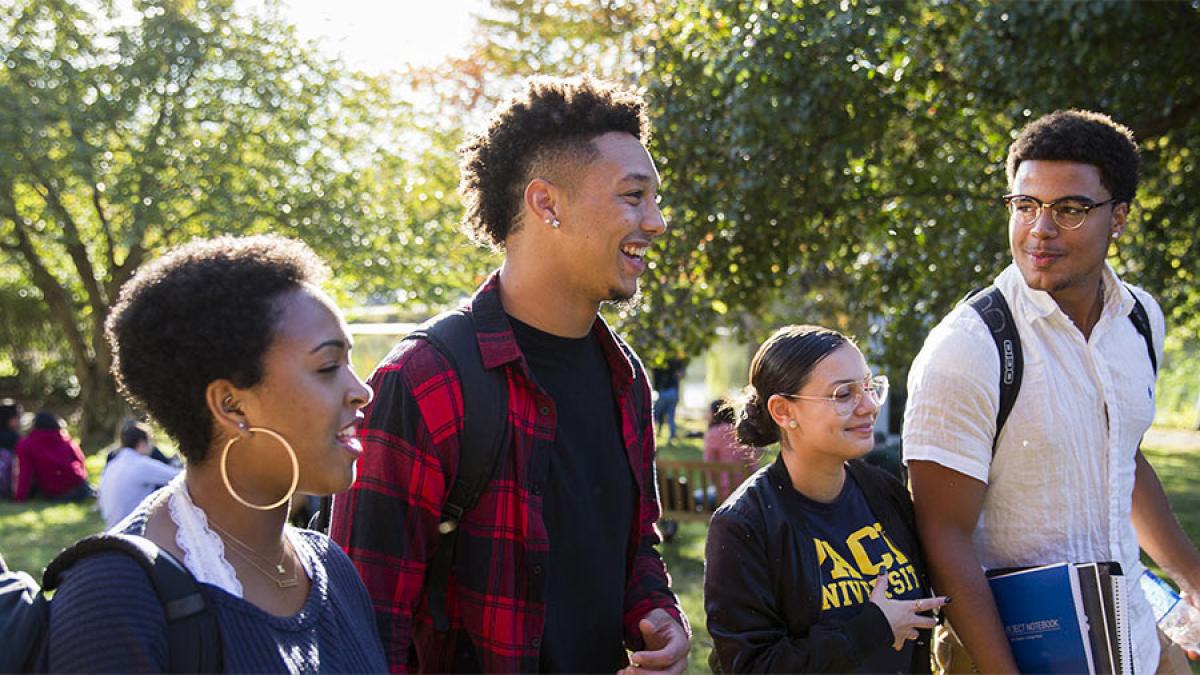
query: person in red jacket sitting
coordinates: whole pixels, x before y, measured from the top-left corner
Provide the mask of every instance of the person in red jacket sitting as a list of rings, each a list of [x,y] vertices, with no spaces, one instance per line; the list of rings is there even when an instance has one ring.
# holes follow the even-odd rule
[[[52,411],[41,411],[35,416],[32,430],[27,436],[19,441],[16,448],[16,460],[13,471],[15,488],[13,497],[15,501],[24,501],[34,494],[53,501],[79,501],[94,497],[94,490],[88,482],[83,453],[78,445],[65,430],[60,419]]]

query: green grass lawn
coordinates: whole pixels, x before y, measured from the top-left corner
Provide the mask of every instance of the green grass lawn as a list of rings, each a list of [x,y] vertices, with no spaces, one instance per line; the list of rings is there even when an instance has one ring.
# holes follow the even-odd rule
[[[63,548],[81,538],[104,530],[104,522],[98,511],[95,501],[79,504],[55,504],[39,500],[21,503],[0,501],[0,553],[10,568],[27,571],[37,579],[45,565]],[[104,461],[104,453],[96,453],[87,458],[89,480],[96,486]]]
[[[52,504],[36,501],[27,504],[0,503],[0,552],[12,568],[25,570],[37,576],[48,561],[62,548],[79,538],[103,529],[103,522],[93,504]],[[695,637],[690,661],[694,672],[705,672],[712,643],[705,626],[702,594],[705,523],[681,523],[672,542],[663,545],[662,552],[673,581],[673,586],[691,622]],[[1146,448],[1145,452],[1161,478],[1177,515],[1192,541],[1200,543],[1200,492],[1197,488],[1196,476],[1200,474],[1200,444],[1193,448]],[[659,448],[662,458],[684,460],[701,458],[701,442],[699,438],[680,438]],[[98,454],[88,458],[89,472],[94,482],[98,480],[104,457]],[[681,433],[698,430],[697,422],[681,424]]]
[[[706,527],[704,523],[681,523],[678,531],[672,541],[663,545],[662,552],[672,579],[673,586],[690,621],[695,635],[690,660],[692,672],[707,672],[707,660],[712,647],[712,641],[705,627],[705,616],[703,608],[703,558]],[[1200,435],[1194,448],[1144,448],[1145,453],[1160,476],[1176,514],[1192,541],[1200,545],[1200,491],[1196,476],[1200,476]],[[700,439],[683,438],[660,446],[660,457],[679,460],[697,460],[701,458],[702,448]],[[1200,674],[1200,662],[1193,665],[1193,672]],[[774,461],[773,451],[763,461]]]

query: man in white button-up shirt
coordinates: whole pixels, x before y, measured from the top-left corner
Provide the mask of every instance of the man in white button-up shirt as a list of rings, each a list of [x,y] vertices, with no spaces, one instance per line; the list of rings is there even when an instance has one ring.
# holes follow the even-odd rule
[[[1145,291],[1123,284],[1106,262],[1109,246],[1122,234],[1137,184],[1138,152],[1130,131],[1102,114],[1060,111],[1031,123],[1010,147],[1007,167],[1011,195],[1006,197],[1013,262],[994,282],[1011,308],[1024,355],[1023,381],[1010,417],[996,436],[1001,359],[984,323],[975,311],[963,303],[932,331],[911,369],[903,436],[904,458],[909,467],[918,525],[937,592],[955,599],[946,609],[950,622],[982,672],[1016,672],[1016,667],[984,574],[984,569],[1063,562],[1119,561],[1129,581],[1134,668],[1140,673],[1154,673],[1159,667],[1160,648],[1151,611],[1136,582],[1142,570],[1139,545],[1187,591],[1200,592],[1200,554],[1176,522],[1156,474],[1139,450],[1139,441],[1154,417],[1155,372],[1144,340],[1129,319],[1136,295],[1149,316],[1156,360],[1161,361],[1165,320],[1157,303]]]

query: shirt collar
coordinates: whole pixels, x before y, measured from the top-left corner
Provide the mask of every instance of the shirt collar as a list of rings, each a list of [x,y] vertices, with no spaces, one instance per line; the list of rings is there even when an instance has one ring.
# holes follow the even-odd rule
[[[493,369],[512,362],[523,360],[523,355],[520,350],[500,298],[500,272],[496,270],[490,274],[471,299],[470,305],[484,369]],[[615,335],[601,316],[597,315],[591,331],[599,341],[616,383],[624,386],[633,382],[635,375],[635,367]]]
[[[1045,319],[1056,312],[1067,318],[1048,291],[1032,289],[1026,284],[1016,264],[1012,263],[997,277],[996,284],[1014,307],[1015,312],[1019,306],[1021,312],[1030,320]],[[1127,316],[1132,310],[1135,301],[1130,291],[1121,281],[1109,264],[1105,262],[1102,272],[1104,287],[1104,306],[1102,315],[1113,313],[1118,316]]]

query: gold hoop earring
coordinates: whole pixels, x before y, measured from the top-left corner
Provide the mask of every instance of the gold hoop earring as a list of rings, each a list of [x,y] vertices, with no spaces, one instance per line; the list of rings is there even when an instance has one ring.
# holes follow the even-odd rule
[[[234,499],[242,505],[255,510],[267,511],[272,510],[288,502],[297,489],[299,474],[298,460],[292,446],[278,433],[264,427],[250,427],[246,430],[252,433],[259,432],[269,435],[281,443],[288,453],[292,468],[292,478],[290,487],[286,494],[276,502],[265,506],[253,504],[239,496],[232,486],[227,474],[227,458],[229,449],[242,438],[237,434],[224,445],[219,464],[220,475],[227,490]]]

